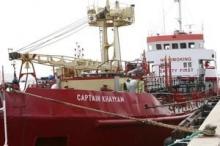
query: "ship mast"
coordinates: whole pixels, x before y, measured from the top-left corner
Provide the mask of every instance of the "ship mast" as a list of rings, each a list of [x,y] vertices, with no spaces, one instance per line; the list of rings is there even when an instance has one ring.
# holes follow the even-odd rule
[[[179,31],[182,32],[183,31],[182,26],[182,9],[181,0],[175,0],[176,3],[177,1],[179,8],[179,16],[178,20],[179,26]]]
[[[110,7],[109,0],[106,0],[106,4],[104,8],[103,7],[89,8],[87,14],[88,12],[89,25],[92,26],[99,27],[101,36],[100,38],[101,40],[101,60],[103,63],[106,62],[112,59],[113,60],[121,61],[121,56],[120,45],[118,28],[123,26],[127,26],[132,24],[134,21],[134,5],[131,5],[126,7],[122,7],[120,6],[118,1],[116,1],[114,7]],[[113,28],[114,33],[113,34],[113,42],[109,44],[108,37],[108,28]],[[109,54],[109,48],[113,46],[114,53],[112,58],[110,59]]]

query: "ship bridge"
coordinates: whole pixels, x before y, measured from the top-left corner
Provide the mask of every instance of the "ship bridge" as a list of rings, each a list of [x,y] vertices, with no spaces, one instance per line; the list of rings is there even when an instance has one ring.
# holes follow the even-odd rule
[[[148,49],[147,57],[150,62],[152,62],[152,68],[153,72],[157,75],[163,75],[165,70],[163,66],[165,58],[170,58],[171,64],[171,71],[173,76],[196,77],[202,76],[204,75],[206,79],[209,78],[216,78],[217,74],[216,69],[216,54],[214,50],[209,49],[205,49],[204,44],[204,39],[203,34],[199,34],[180,32],[176,31],[174,34],[168,35],[156,35],[147,37]]]
[[[178,49],[200,49],[204,48],[204,43],[203,34],[182,33],[175,33],[172,35],[159,35],[147,37],[148,49],[148,51],[167,50]]]
[[[187,33],[183,30],[182,23],[181,0],[176,1],[179,8],[179,16],[178,20],[179,28],[178,30],[174,31],[174,33],[169,35],[162,35],[158,34],[153,36],[147,36],[148,51],[147,56],[148,61],[152,62],[152,69],[156,76],[161,76],[165,75],[166,69],[164,66],[167,60],[165,59],[168,58],[171,63],[170,68],[170,73],[172,76],[185,77],[189,77],[193,78],[204,77],[204,80],[212,79],[216,79],[217,75],[216,66],[216,54],[214,50],[209,49],[205,49],[204,44],[204,38],[202,33],[195,34],[191,32]]]

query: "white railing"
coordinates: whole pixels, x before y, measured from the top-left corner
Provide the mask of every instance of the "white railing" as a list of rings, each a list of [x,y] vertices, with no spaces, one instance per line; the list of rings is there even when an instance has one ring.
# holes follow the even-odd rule
[[[5,141],[3,146],[8,146],[8,141],[7,126],[7,122],[6,107],[6,103],[5,94],[3,90],[1,93],[0,91],[0,95],[2,106],[0,109],[1,112],[2,110],[3,114],[4,128],[4,133]]]
[[[0,112],[3,112],[3,116],[4,128],[4,135],[5,139],[4,144],[3,146],[8,146],[8,136],[7,131],[8,133],[7,128],[7,121],[6,108],[6,104],[5,91],[4,72],[4,68],[2,65],[2,84],[0,84],[0,101],[2,105],[2,107],[0,107]]]

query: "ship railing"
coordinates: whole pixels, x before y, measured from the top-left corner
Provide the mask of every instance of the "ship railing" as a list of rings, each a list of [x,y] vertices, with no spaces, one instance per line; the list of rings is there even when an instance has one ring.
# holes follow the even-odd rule
[[[168,88],[166,84],[166,77],[164,76],[157,76],[151,75],[153,76],[147,76],[144,78],[145,82],[146,90],[148,91],[152,91],[165,90],[165,88]],[[178,77],[172,77],[171,82],[169,87],[179,86],[178,85],[180,84],[180,80],[179,82]]]
[[[97,66],[96,72],[97,71],[101,70],[103,71],[106,67],[106,71],[111,71],[117,73],[125,73],[123,74],[127,76],[131,76],[135,77],[139,76],[140,73],[142,77],[144,74],[144,70],[142,66],[143,65],[143,61],[141,60],[136,59],[136,60],[131,61],[117,60],[109,60],[104,62]],[[129,68],[129,66],[130,65],[133,67]]]
[[[124,65],[122,64],[126,61],[116,60],[108,60],[102,63],[97,66],[96,72],[99,73],[99,70],[111,71],[112,72],[118,73],[122,71],[123,71],[123,69]]]
[[[205,90],[204,82],[200,82],[198,77],[188,77],[172,76],[172,77],[169,84],[167,86],[166,81],[166,77],[164,76],[156,76],[153,74],[148,75],[150,76],[146,76],[144,77],[146,89],[147,91],[152,92],[160,90],[164,90],[163,91],[180,88],[184,91],[185,90],[197,90],[202,91],[202,89]]]
[[[6,107],[6,102],[5,93],[6,89],[5,85],[6,87],[4,76],[4,68],[2,65],[2,84],[0,84],[0,102],[1,106],[0,108],[0,112],[3,112],[3,116],[4,130],[4,139],[5,137],[4,145],[2,146],[8,146],[8,136],[7,132],[8,134],[7,127],[7,122]]]
[[[174,112],[175,113],[180,113],[192,111],[199,108],[200,107],[207,102],[205,101],[211,97],[215,96],[217,95],[210,96],[210,95],[207,91],[203,91],[197,92],[193,91],[195,92],[187,93],[174,93],[163,92],[153,93],[153,95],[155,95],[162,104],[163,105],[168,105],[170,111]]]
[[[145,73],[145,71],[142,66],[143,64],[142,60],[127,61],[119,60],[107,60],[109,61],[101,62],[97,62],[97,60],[95,64],[88,63],[84,66],[83,67],[82,63],[80,67],[73,66],[75,67],[71,68],[73,69],[64,67],[59,70],[56,71],[60,73],[61,79],[72,79],[82,77],[93,77],[114,76],[118,75],[119,76],[131,76],[135,78],[141,78]],[[132,68],[128,68],[128,65],[132,64]]]
[[[8,134],[7,129],[7,122],[6,107],[6,102],[5,93],[3,92],[6,92],[2,90],[0,93],[1,104],[0,111],[1,112],[3,112],[3,116],[4,128],[4,133],[5,141],[3,146],[8,146],[8,136],[7,132]]]
[[[120,72],[122,69],[122,61],[118,60],[110,60],[106,61],[98,65],[96,69],[96,73],[99,73],[99,70],[103,70],[102,71],[104,70],[107,71],[116,72]]]

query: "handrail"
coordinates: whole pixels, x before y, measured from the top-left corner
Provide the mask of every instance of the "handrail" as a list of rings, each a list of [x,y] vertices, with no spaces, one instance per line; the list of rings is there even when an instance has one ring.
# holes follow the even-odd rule
[[[3,111],[3,115],[4,127],[4,131],[5,141],[3,146],[8,146],[8,135],[7,126],[7,122],[6,107],[6,101],[5,94],[5,90],[4,85],[5,87],[4,72],[4,68],[2,65],[2,83],[3,87],[1,88],[0,89],[0,97],[2,104],[2,108],[1,106],[0,110]]]
[[[6,106],[5,93],[4,92],[6,91],[2,91],[2,93],[0,93],[1,103],[2,101],[2,108],[1,106],[0,111],[3,111],[3,115],[4,127],[4,133],[5,141],[3,146],[8,146],[8,136],[7,125],[7,121]]]
[[[98,72],[99,68],[100,68],[107,63],[108,64],[110,64],[110,70],[113,70],[113,64],[112,63],[116,61],[118,65],[120,61],[121,62],[124,62],[120,60],[108,60],[102,63],[97,66],[96,72],[98,75]],[[119,68],[119,65],[115,66],[115,67]]]

